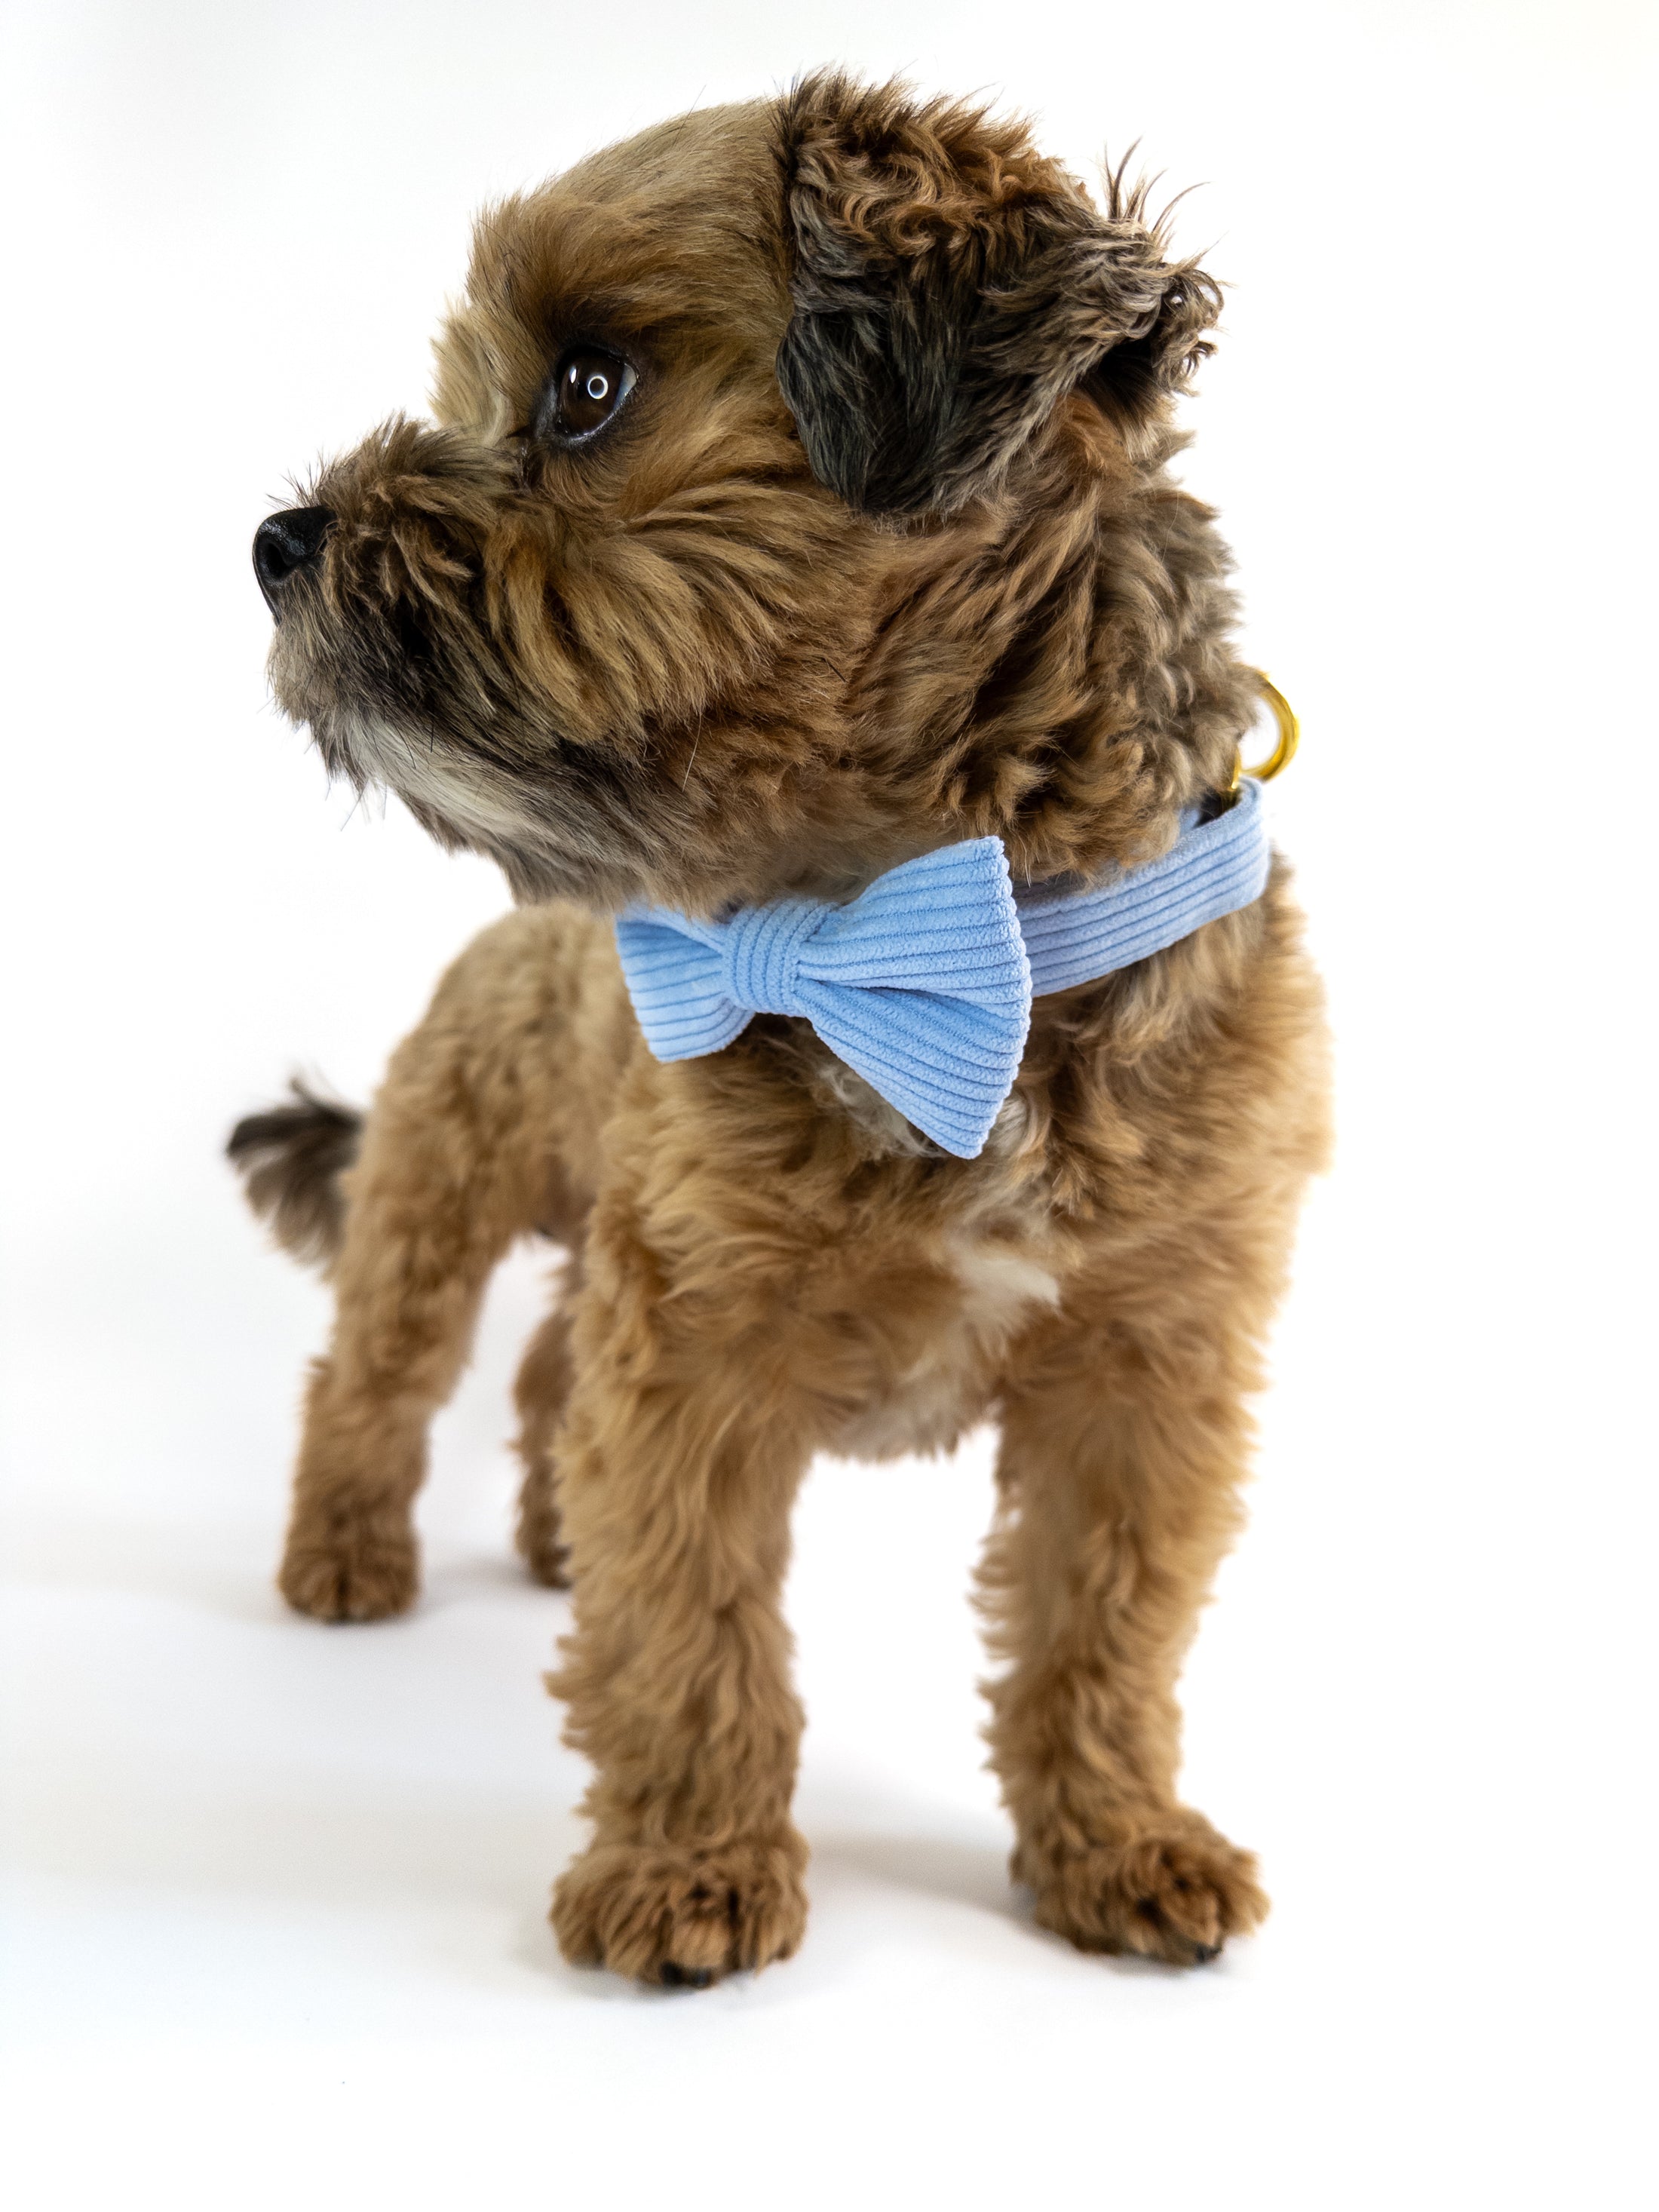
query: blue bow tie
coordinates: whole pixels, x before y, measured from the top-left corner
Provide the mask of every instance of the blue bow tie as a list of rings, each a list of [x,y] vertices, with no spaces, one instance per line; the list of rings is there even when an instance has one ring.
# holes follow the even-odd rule
[[[617,920],[616,938],[629,993],[650,1050],[665,1062],[723,1050],[759,1012],[806,1018],[824,1043],[943,1150],[966,1159],[978,1155],[1019,1068],[1033,998],[1115,972],[1261,896],[1270,858],[1259,784],[1245,781],[1236,805],[1213,821],[1188,828],[1163,859],[1076,894],[1038,885],[1015,894],[1000,840],[991,836],[939,849],[886,872],[845,907],[798,898],[742,910],[720,921],[699,921],[663,908],[633,908]]]

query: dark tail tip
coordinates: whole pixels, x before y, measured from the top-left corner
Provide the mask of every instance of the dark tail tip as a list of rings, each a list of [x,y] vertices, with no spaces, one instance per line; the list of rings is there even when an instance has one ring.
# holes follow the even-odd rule
[[[236,1124],[227,1143],[226,1155],[241,1178],[252,1211],[269,1225],[279,1243],[298,1260],[326,1267],[339,1250],[345,1211],[340,1179],[357,1155],[363,1123],[362,1113],[318,1094],[296,1078],[290,1085],[291,1102],[246,1117]]]

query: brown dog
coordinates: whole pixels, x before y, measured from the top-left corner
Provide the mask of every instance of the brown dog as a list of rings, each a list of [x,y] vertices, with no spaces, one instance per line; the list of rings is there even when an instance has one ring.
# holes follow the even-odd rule
[[[1170,483],[1170,399],[1207,347],[1219,295],[1114,179],[1103,211],[1013,124],[823,76],[777,100],[694,113],[601,155],[482,220],[465,298],[440,338],[435,426],[390,422],[259,533],[277,700],[344,775],[392,787],[440,842],[492,854],[522,902],[452,968],[365,1121],[307,1097],[240,1126],[231,1150],[283,1242],[331,1268],[338,1322],[312,1379],[282,1589],[319,1619],[366,1621],[406,1608],[418,1586],[411,1515],[430,1417],[456,1382],[486,1278],[513,1241],[539,1229],[569,1248],[571,1297],[532,1341],[518,1384],[526,1474],[519,1538],[532,1572],[575,1590],[558,1690],[593,1774],[593,1843],[557,1884],[552,1917],[566,1955],[653,1980],[694,1984],[790,1954],[804,1930],[805,1848],[789,1816],[800,1722],[779,1603],[793,1495],[811,1455],[942,1449],[988,1413],[1000,1423],[1000,1506],[981,1583],[996,1657],[990,1741],[1039,1921],[1085,1948],[1201,1961],[1266,1910],[1251,1859],[1177,1800],[1177,1668],[1237,1514],[1262,1334],[1282,1285],[1298,1195],[1326,1145],[1322,1014],[1280,866],[1256,902],[1118,974],[1039,1000],[1016,1085],[977,1159],[947,1157],[792,1018],[761,1015],[723,1052],[665,1066],[647,1052],[623,987],[609,916],[636,899],[704,915],[795,892],[838,901],[913,856],[987,834],[1003,839],[1015,881],[1091,877],[1166,850],[1184,809],[1224,804],[1255,695],[1228,642],[1227,558],[1207,511]]]

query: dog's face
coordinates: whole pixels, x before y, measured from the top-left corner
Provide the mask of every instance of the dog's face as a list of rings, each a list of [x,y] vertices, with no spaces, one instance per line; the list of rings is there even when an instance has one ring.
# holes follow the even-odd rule
[[[1201,351],[1217,294],[1190,265],[1168,264],[1137,203],[1115,192],[1105,216],[1015,128],[967,111],[819,78],[781,101],[698,112],[599,155],[481,220],[465,299],[440,335],[434,425],[394,419],[321,474],[303,505],[263,526],[255,560],[278,623],[270,665],[277,701],[354,782],[389,786],[442,842],[494,855],[521,897],[568,895],[606,908],[641,896],[703,909],[790,888],[846,887],[908,854],[987,829],[1010,829],[1044,778],[1033,762],[1088,672],[1058,677],[1038,647],[1059,628],[1060,663],[1087,652],[1097,601],[1100,504],[1161,435],[1166,398]]]

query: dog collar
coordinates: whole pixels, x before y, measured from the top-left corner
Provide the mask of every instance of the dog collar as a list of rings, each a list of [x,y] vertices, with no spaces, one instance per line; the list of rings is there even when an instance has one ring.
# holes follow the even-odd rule
[[[653,1055],[666,1063],[723,1050],[758,1012],[805,1017],[825,1044],[933,1140],[959,1158],[977,1157],[1015,1079],[1030,1025],[1031,1000],[1105,976],[1179,942],[1203,925],[1255,902],[1266,885],[1270,854],[1260,782],[1246,778],[1227,812],[1187,828],[1167,855],[1079,892],[1047,883],[1015,890],[1001,841],[993,836],[934,851],[885,872],[844,907],[803,898],[776,901],[708,922],[659,908],[633,907],[616,921],[616,939],[630,999]]]

